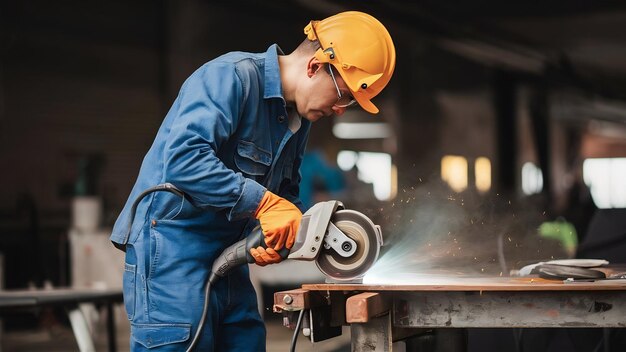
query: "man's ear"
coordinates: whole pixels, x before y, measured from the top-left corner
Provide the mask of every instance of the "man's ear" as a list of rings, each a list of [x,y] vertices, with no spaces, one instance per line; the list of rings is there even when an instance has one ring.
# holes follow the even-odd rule
[[[323,68],[324,63],[323,63],[316,58],[315,57],[311,57],[307,64],[307,76],[310,78],[316,74],[319,70]]]

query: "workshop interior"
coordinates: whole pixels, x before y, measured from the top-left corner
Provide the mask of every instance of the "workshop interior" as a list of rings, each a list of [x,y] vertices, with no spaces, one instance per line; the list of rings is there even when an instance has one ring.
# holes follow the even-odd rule
[[[279,252],[282,262],[265,266],[255,264],[250,248],[267,247],[261,226],[233,241],[207,269],[210,275],[196,283],[206,291],[200,327],[204,324],[213,288],[232,271],[247,266],[266,330],[266,351],[534,351],[626,351],[626,4],[620,1],[552,1],[546,2],[478,0],[370,1],[292,0],[268,2],[187,0],[85,2],[86,1],[0,1],[0,234],[0,351],[130,351],[130,315],[122,293],[129,269],[122,246],[111,244],[111,231],[130,194],[146,154],[187,77],[207,62],[231,51],[262,53],[274,43],[289,54],[304,40],[307,23],[347,11],[361,11],[379,19],[394,40],[396,67],[385,89],[371,100],[381,112],[374,115],[355,105],[342,114],[313,121],[300,165],[299,198],[305,208],[292,247]],[[166,193],[181,204],[192,198],[174,182],[153,185],[140,196]],[[157,351],[168,346],[155,333],[144,345]],[[191,332],[181,350],[192,350],[200,336]],[[134,286],[146,278],[132,276]]]

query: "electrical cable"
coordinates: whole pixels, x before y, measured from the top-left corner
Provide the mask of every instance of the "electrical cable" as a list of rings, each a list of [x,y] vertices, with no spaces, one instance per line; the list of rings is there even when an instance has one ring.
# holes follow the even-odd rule
[[[300,329],[304,314],[305,310],[301,310],[299,315],[294,333],[292,337],[290,352],[295,352],[296,345],[299,331]]]
[[[202,311],[201,318],[199,322],[198,327],[190,344],[186,350],[186,352],[191,352],[197,343],[199,339],[201,333],[204,327],[205,322],[208,311],[210,295],[210,289],[212,284],[217,280],[218,276],[212,273],[209,278],[206,282],[205,289],[205,298]]]

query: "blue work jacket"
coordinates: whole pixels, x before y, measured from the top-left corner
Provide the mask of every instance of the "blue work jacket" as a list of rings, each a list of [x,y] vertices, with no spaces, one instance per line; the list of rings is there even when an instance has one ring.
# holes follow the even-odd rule
[[[309,120],[295,116],[300,125],[295,134],[289,127],[290,121],[282,91],[278,58],[281,49],[274,43],[265,53],[232,52],[217,58],[203,65],[186,80],[162,124],[152,145],[144,159],[137,179],[126,204],[115,224],[111,237],[112,242],[120,244],[134,243],[144,227],[161,221],[176,222],[176,230],[204,233],[216,242],[212,252],[219,251],[240,238],[251,228],[250,221],[266,189],[291,201],[304,211],[298,197],[300,177],[299,170],[310,128]],[[167,182],[173,184],[187,195],[187,200],[166,192],[151,193],[140,202],[130,232],[129,227],[131,205],[140,193],[148,188]],[[211,257],[217,254],[207,253]]]

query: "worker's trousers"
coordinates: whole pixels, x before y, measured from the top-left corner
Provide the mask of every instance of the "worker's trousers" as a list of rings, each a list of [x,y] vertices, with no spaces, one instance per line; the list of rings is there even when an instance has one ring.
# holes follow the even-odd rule
[[[125,305],[131,325],[130,351],[185,351],[198,327],[205,298],[205,284],[214,258],[228,245],[207,234],[195,233],[175,220],[148,221],[134,243],[126,246],[126,260],[123,280]],[[211,287],[209,308],[204,328],[195,351],[265,351],[265,328],[258,312],[255,292],[249,279],[248,266],[244,265],[234,270]]]

